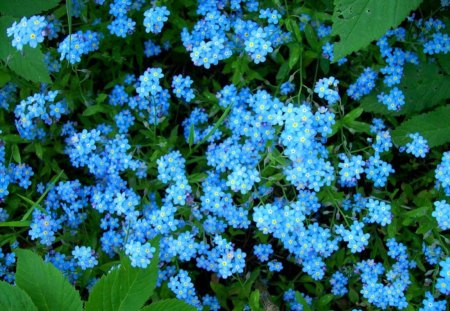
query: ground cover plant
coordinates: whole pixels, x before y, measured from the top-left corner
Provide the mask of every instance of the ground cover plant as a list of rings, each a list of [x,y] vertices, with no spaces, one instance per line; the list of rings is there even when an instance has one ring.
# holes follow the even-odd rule
[[[313,1],[201,0],[169,1],[124,0],[19,0],[0,3],[0,310],[447,310],[450,289],[450,115],[449,0],[317,0]]]

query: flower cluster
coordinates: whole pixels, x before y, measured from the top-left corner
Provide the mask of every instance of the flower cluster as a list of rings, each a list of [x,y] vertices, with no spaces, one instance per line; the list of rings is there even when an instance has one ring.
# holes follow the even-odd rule
[[[14,22],[11,27],[7,28],[7,34],[9,37],[13,37],[12,44],[17,50],[21,51],[26,44],[33,48],[36,48],[38,44],[44,41],[45,31],[47,24],[45,17],[41,16],[32,16],[29,18],[24,17],[18,22]]]
[[[327,101],[328,105],[332,105],[341,99],[337,90],[337,89],[339,82],[338,80],[333,77],[329,77],[331,78],[325,78],[321,79],[317,82],[315,86],[314,91],[320,98],[324,98]]]
[[[450,151],[448,151],[443,153],[442,160],[440,164],[439,163],[435,171],[436,185],[437,188],[442,188],[447,196],[450,196]]]
[[[172,84],[173,92],[177,98],[179,98],[184,99],[188,104],[195,97],[194,92],[191,87],[193,81],[189,76],[183,77],[182,75],[178,75],[173,77]]]
[[[144,25],[146,29],[146,32],[150,32],[156,34],[161,32],[165,22],[167,21],[170,14],[169,10],[164,6],[160,7],[155,7],[148,10],[144,12]]]
[[[81,61],[81,56],[97,50],[99,47],[100,40],[104,37],[101,33],[95,32],[89,30],[84,32],[82,31],[78,31],[75,33],[69,35],[60,43],[58,47],[58,51],[60,54],[60,61],[65,59],[71,64],[75,64]]]
[[[19,133],[22,137],[30,140],[37,139],[42,139],[47,135],[45,129],[42,125],[44,124],[48,126],[60,120],[61,116],[69,113],[65,100],[55,101],[59,91],[48,91],[50,92],[37,93],[23,100],[15,107],[14,112],[16,119],[16,126]]]
[[[432,211],[432,215],[437,221],[439,228],[443,230],[447,230],[450,229],[450,204],[449,204],[444,200],[440,200],[442,201],[438,201],[434,202],[434,206],[435,208],[433,212]]]
[[[417,157],[425,158],[426,154],[428,153],[430,148],[429,148],[427,140],[422,137],[419,133],[415,133],[413,134],[409,134],[408,137],[412,139],[412,141],[407,143],[405,146],[400,148],[400,152],[405,152],[413,155]]]

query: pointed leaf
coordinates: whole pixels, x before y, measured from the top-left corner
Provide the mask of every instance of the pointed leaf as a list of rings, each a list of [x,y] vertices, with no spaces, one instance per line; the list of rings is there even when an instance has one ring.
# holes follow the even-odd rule
[[[40,257],[29,250],[19,249],[15,251],[18,257],[16,277],[16,284],[28,294],[39,310],[52,311],[82,311],[82,302],[79,294],[75,289],[56,267],[49,263],[45,263]]]
[[[18,311],[16,310],[25,311],[37,311],[37,309],[30,297],[21,289],[16,286],[13,286],[3,281],[0,281],[0,310],[5,311]]]
[[[396,144],[403,145],[410,141],[408,134],[418,132],[427,140],[430,148],[450,142],[450,105],[440,107],[431,112],[418,115],[404,122],[393,131],[392,132],[392,138]]]
[[[93,288],[86,304],[86,311],[119,311],[137,310],[143,306],[153,293],[154,288],[156,284],[158,273],[159,251],[157,246],[160,242],[158,241],[151,244],[155,246],[156,250],[149,266],[144,269],[131,267],[129,259],[125,256],[121,261],[121,266],[111,271],[106,275],[101,278]]]
[[[334,60],[337,61],[343,57],[366,46],[371,42],[378,39],[386,33],[391,27],[396,27],[409,15],[411,11],[417,8],[422,0],[391,0],[387,1],[373,0],[335,0],[335,6],[333,16],[332,35],[337,35],[341,38],[334,46]]]

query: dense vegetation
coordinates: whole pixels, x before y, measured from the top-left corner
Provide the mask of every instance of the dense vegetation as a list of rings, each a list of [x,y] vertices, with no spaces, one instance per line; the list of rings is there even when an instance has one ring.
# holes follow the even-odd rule
[[[404,310],[446,310],[450,286],[450,115],[449,0],[322,0],[306,1],[210,0],[156,1],[134,0],[17,0],[0,2],[0,280],[0,310]]]

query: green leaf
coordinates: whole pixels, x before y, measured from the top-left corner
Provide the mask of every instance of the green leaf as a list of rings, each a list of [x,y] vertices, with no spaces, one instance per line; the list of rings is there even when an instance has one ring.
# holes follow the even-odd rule
[[[297,42],[301,42],[302,41],[302,37],[298,23],[296,20],[291,18],[292,19],[287,20],[286,22],[286,26],[287,30],[293,34]]]
[[[43,149],[41,144],[36,142],[34,143],[35,151],[35,152],[38,158],[42,160],[43,158]]]
[[[122,257],[120,268],[116,268],[101,278],[93,288],[86,304],[85,311],[114,311],[119,310],[123,311],[130,310],[139,310],[152,295],[157,281],[158,271],[159,241],[155,239],[153,244],[156,250],[149,266],[144,269],[131,267],[130,260],[126,257]]]
[[[343,123],[346,124],[347,124],[347,122],[355,120],[362,114],[364,110],[360,107],[359,107],[355,109],[346,114],[343,118]]]
[[[319,307],[322,311],[325,306],[327,306],[333,300],[334,296],[333,294],[326,294],[319,298],[317,302],[317,307]]]
[[[4,15],[10,15],[15,17],[32,16],[51,9],[57,6],[60,0],[13,0],[9,1],[0,1],[0,12]]]
[[[7,16],[2,16],[0,19],[0,58],[5,62],[8,67],[18,75],[29,81],[36,82],[50,83],[52,82],[48,73],[48,69],[45,63],[43,54],[38,47],[34,48],[27,46],[24,47],[22,53],[11,46],[11,38],[7,37],[6,30],[15,20],[14,18]],[[16,2],[14,1],[5,1],[8,2]]]
[[[140,311],[193,311],[197,310],[196,308],[180,300],[176,299],[166,299],[151,304],[151,305],[145,307]]]
[[[8,222],[0,222],[0,227],[29,227],[29,226],[31,223],[31,221],[10,221]]]
[[[192,123],[190,127],[189,134],[189,147],[191,148],[194,143],[195,139],[195,130],[194,123]]]
[[[290,45],[289,46],[289,67],[290,69],[294,68],[295,65],[297,65],[302,55],[302,50],[300,45],[298,44],[292,44]]]
[[[311,25],[307,24],[305,27],[304,31],[305,35],[307,41],[311,47],[313,51],[321,51],[321,45],[317,37],[316,33],[314,29]]]
[[[16,310],[25,311],[37,311],[37,309],[30,297],[22,290],[16,286],[13,286],[3,281],[0,281],[0,310],[5,311],[18,311]]]
[[[17,249],[15,251],[18,257],[16,277],[16,284],[28,294],[39,310],[72,311],[82,311],[82,302],[79,294],[75,289],[56,267],[49,263],[45,263],[40,257],[29,250]]]
[[[33,82],[52,83],[49,75],[47,66],[44,60],[44,55],[39,48],[24,47],[24,51],[23,55],[17,53],[13,55],[9,63],[8,62],[8,67],[12,70],[17,74],[25,79]]]
[[[409,15],[411,11],[417,8],[422,0],[390,0],[386,1],[374,0],[335,0],[335,6],[333,16],[332,35],[337,35],[341,38],[334,46],[334,60],[337,61],[343,57],[366,46],[374,40],[378,39],[386,33],[391,27],[396,27]]]
[[[10,78],[11,80],[10,74],[2,70],[0,70],[0,87],[3,87],[6,83],[10,81]]]
[[[85,117],[94,115],[101,112],[102,113],[109,113],[107,112],[111,111],[111,107],[107,105],[100,104],[97,104],[90,106],[85,109],[82,114]]]
[[[295,294],[295,298],[297,302],[301,304],[303,306],[303,310],[307,311],[311,311],[311,308],[301,293],[297,292]]]
[[[18,145],[13,145],[12,148],[12,154],[13,158],[17,163],[21,163],[21,157]]]
[[[431,112],[415,116],[404,122],[391,133],[393,140],[396,144],[403,145],[411,140],[407,135],[411,133],[420,133],[428,142],[430,148],[450,142],[450,124],[449,120],[450,114],[450,105],[440,107]]]
[[[259,290],[255,290],[250,294],[249,301],[249,305],[251,309],[251,310],[258,311],[256,310],[261,310],[260,301],[260,294]]]
[[[372,94],[363,98],[362,105],[365,111],[394,115],[410,115],[434,107],[442,101],[450,97],[449,88],[450,90],[450,77],[443,74],[437,65],[433,63],[422,63],[418,65],[410,64],[405,65],[402,80],[398,88],[402,91],[405,96],[405,105],[397,112],[390,111],[382,104],[377,101],[377,94],[384,92],[389,92],[389,88],[384,86]]]

